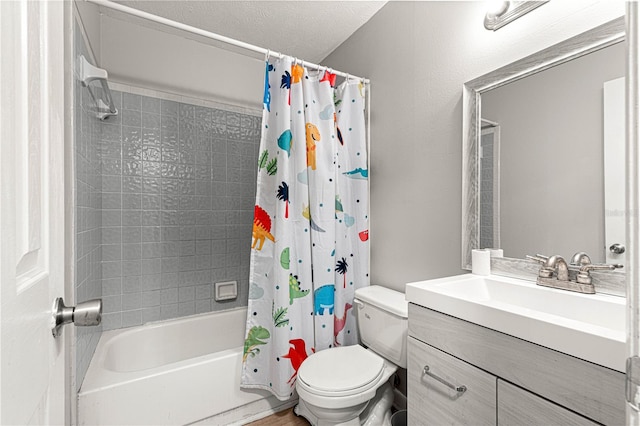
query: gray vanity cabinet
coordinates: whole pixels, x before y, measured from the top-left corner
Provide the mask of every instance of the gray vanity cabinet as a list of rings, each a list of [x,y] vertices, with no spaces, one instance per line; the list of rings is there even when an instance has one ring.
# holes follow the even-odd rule
[[[467,425],[471,424],[514,425],[621,425],[625,424],[624,374],[478,325],[410,303],[409,308],[408,376],[408,425]],[[464,393],[451,390],[448,385],[454,388],[465,386]],[[423,368],[429,365],[428,375]]]

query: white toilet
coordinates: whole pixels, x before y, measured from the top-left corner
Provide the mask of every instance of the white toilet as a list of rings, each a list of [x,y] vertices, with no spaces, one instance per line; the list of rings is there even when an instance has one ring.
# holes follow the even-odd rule
[[[337,425],[383,424],[385,415],[388,421],[390,403],[393,399],[393,394],[389,379],[399,367],[406,368],[407,360],[406,354],[408,306],[404,294],[379,286],[371,286],[356,290],[354,304],[361,345],[330,348],[311,355],[302,363],[297,375],[296,389],[299,396],[299,402],[295,409],[296,414],[303,416],[314,426]],[[370,420],[364,419],[365,413]]]

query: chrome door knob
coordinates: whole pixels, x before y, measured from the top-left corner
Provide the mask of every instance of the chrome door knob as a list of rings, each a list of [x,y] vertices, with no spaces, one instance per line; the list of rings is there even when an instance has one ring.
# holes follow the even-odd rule
[[[626,249],[624,245],[617,243],[615,243],[609,247],[610,252],[614,253],[615,254],[622,254],[624,253]]]
[[[66,324],[73,323],[77,326],[96,326],[101,323],[102,307],[102,303],[101,299],[95,299],[83,302],[75,306],[65,306],[63,298],[58,298],[54,301],[53,312],[53,322],[52,331],[54,338],[60,334],[60,328]]]

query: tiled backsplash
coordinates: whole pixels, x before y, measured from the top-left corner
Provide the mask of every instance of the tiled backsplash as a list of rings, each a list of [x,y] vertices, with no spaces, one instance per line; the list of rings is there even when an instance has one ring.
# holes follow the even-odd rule
[[[251,235],[256,182],[256,168],[260,134],[260,117],[113,90],[113,97],[120,114],[101,123],[101,139],[98,145],[102,166],[102,296],[104,305],[103,326],[105,330],[142,324],[146,322],[247,305],[247,297]],[[238,280],[238,299],[217,303],[213,298],[213,282]]]

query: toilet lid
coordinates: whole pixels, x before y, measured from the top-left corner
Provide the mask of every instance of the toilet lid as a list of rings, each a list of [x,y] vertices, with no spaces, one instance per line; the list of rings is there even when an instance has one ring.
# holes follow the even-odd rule
[[[382,373],[384,362],[381,357],[359,345],[332,348],[315,353],[306,359],[302,364],[298,372],[298,378],[310,387],[317,390],[338,392],[361,388],[379,378]]]

